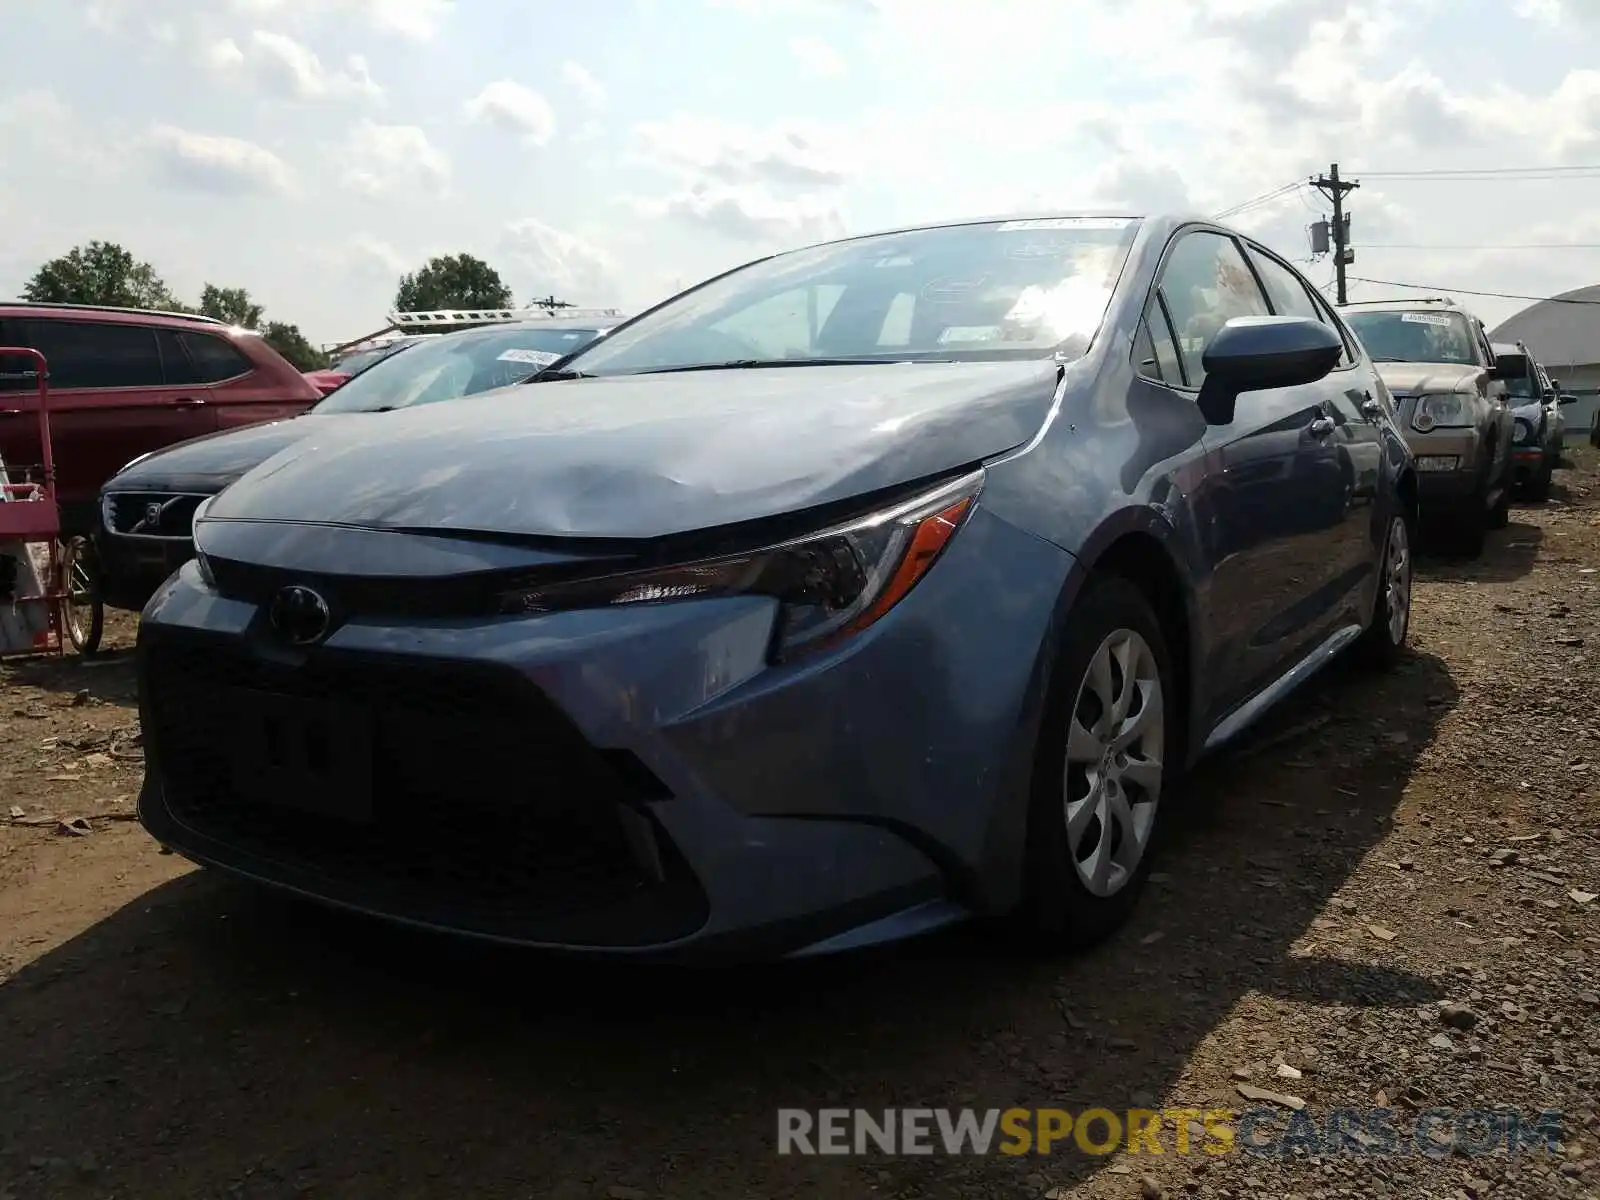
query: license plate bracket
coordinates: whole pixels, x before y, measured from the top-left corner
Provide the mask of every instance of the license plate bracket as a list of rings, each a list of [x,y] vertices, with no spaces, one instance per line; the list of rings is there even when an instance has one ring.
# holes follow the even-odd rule
[[[238,740],[231,757],[234,793],[244,802],[274,808],[286,808],[352,823],[369,823],[374,819],[373,772],[374,731],[371,710],[348,703],[239,689],[229,695],[230,727]]]

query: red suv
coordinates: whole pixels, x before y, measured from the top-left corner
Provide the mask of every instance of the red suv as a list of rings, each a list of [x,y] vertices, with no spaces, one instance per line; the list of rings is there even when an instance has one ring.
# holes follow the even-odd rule
[[[28,346],[45,355],[50,375],[50,423],[63,519],[69,532],[89,535],[95,528],[100,486],[132,459],[192,437],[297,415],[321,398],[318,389],[258,335],[206,317],[148,311],[68,305],[13,302],[0,304],[0,346]],[[32,382],[3,378],[31,368],[26,364],[0,362],[0,459],[19,467],[41,462]]]

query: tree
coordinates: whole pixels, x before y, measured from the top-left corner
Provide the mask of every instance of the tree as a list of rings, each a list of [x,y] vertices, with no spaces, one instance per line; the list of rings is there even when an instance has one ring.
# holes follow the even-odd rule
[[[456,255],[433,257],[419,271],[401,276],[394,306],[399,311],[431,311],[445,309],[483,309],[508,308],[513,302],[513,295],[497,271],[481,259],[465,253]]]
[[[278,321],[269,321],[263,332],[264,340],[274,348],[298,370],[303,371],[323,369],[328,365],[327,356],[310,343],[296,325]]]
[[[131,253],[118,244],[95,240],[43,265],[23,288],[23,299],[36,302],[66,303],[121,307],[179,310],[183,308],[149,263],[135,260]]]
[[[199,308],[200,314],[251,330],[260,328],[264,313],[263,307],[252,301],[246,288],[223,288],[206,282],[202,291]]]

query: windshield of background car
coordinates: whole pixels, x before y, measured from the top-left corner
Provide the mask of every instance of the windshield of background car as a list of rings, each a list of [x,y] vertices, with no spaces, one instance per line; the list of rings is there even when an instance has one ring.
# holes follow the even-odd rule
[[[332,363],[329,369],[354,376],[380,361],[406,348],[410,343],[402,342],[394,345],[387,345],[356,352]]]
[[[1527,360],[1519,357],[1502,356],[1497,359],[1497,365],[1503,368],[1506,373],[1504,379],[1509,397],[1532,400],[1539,395],[1535,382],[1527,368]]]
[[[1347,311],[1346,322],[1357,334],[1374,361],[1388,361],[1477,365],[1473,337],[1465,319],[1459,313],[1414,311]]]
[[[1137,229],[1137,220],[1121,218],[1061,218],[960,225],[848,240],[779,255],[747,266],[679,297],[591,347],[567,366],[589,375],[617,375],[725,364],[850,360],[985,360],[1083,354],[1100,324]]]
[[[520,382],[596,338],[598,329],[518,329],[496,328],[428,339],[376,363],[333,392],[311,411],[322,414],[386,410],[458,398]]]

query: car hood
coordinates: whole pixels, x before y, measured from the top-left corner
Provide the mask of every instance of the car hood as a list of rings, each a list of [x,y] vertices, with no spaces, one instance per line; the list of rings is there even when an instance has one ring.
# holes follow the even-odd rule
[[[350,413],[324,415],[308,414],[288,420],[264,423],[204,435],[158,450],[112,478],[105,489],[119,491],[149,491],[170,490],[207,493],[219,491],[288,446],[316,432],[363,421],[372,414]]]
[[[1016,448],[1036,435],[1052,410],[1059,369],[1050,359],[1015,362],[801,366],[628,376],[529,384],[391,414],[380,426],[322,425],[243,478],[213,503],[207,518],[238,518],[565,537],[648,538],[707,529],[806,509],[929,477]]]
[[[1374,364],[1380,376],[1392,393],[1407,395],[1417,395],[1427,393],[1446,393],[1459,390],[1474,390],[1476,377],[1483,371],[1478,367],[1453,364],[1398,362],[1379,362]]]
[[[1511,411],[1515,417],[1525,420],[1537,425],[1542,418],[1543,406],[1539,401],[1531,401],[1514,407]]]

